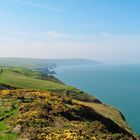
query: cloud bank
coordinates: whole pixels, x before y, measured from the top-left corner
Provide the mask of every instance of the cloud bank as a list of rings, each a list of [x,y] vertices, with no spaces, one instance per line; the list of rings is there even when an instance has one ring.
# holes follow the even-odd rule
[[[114,35],[107,33],[101,33],[97,35],[73,35],[68,33],[64,33],[52,31],[47,31],[49,32],[32,34],[20,33],[6,37],[1,38],[0,42],[1,46],[0,56],[22,57],[41,58],[80,58],[78,57],[84,58],[88,58],[102,60],[100,61],[111,63],[140,63],[138,57],[139,59],[139,54],[140,50],[139,46],[140,42],[140,35]]]

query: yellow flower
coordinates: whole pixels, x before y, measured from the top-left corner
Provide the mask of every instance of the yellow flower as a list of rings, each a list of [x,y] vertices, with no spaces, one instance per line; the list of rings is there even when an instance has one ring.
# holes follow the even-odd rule
[[[96,137],[93,136],[91,139],[92,140],[97,140]]]

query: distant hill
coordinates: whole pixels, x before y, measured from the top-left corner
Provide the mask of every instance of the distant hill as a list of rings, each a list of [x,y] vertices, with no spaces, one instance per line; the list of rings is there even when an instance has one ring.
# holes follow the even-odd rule
[[[101,64],[101,62],[99,61],[94,60],[82,59],[39,59],[23,58],[0,58],[0,65],[9,66],[25,66],[37,68],[45,67],[49,66],[47,67],[55,67],[56,65],[58,66],[62,65],[60,66],[65,65],[94,65]]]
[[[48,58],[48,62],[56,64],[60,66],[67,65],[71,66],[72,65],[94,65],[103,64],[100,62],[95,60],[85,59],[51,59],[49,60]]]

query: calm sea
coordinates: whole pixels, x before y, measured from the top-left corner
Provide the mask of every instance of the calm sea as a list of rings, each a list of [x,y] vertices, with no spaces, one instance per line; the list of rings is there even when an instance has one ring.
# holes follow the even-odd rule
[[[57,77],[61,80],[67,84],[74,86],[95,96],[99,99],[107,104],[109,104],[119,109],[125,116],[128,123],[135,133],[140,134],[140,65],[119,66],[99,65],[101,66],[68,66],[58,67],[56,71],[57,72],[56,77]]]

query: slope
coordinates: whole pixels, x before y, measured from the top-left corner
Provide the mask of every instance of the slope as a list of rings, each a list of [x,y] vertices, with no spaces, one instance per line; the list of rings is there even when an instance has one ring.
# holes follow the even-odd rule
[[[0,86],[2,90],[3,86],[5,90],[5,87],[21,89],[27,89],[34,90],[32,89],[39,90],[48,90],[52,92],[54,92],[60,95],[65,95],[71,97],[71,98],[80,100],[89,101],[100,102],[100,101],[93,97],[71,86],[66,85],[54,77],[52,76],[48,76],[47,74],[43,74],[30,69],[19,67],[0,67]]]
[[[0,93],[0,97],[2,104],[0,105],[1,109],[4,105],[6,110],[1,112],[1,119],[0,121],[5,127],[0,133],[3,134],[3,139],[9,136],[10,140],[24,139],[31,140],[86,140],[90,139],[95,140],[102,140],[100,139],[109,140],[136,140],[135,136],[129,128],[129,132],[126,128],[128,128],[127,124],[117,110],[112,108],[112,111],[108,117],[100,110],[96,108],[91,108],[96,106],[99,104],[92,104],[92,107],[89,106],[83,102],[80,102],[76,100],[73,100],[67,97],[62,97],[53,94],[47,91],[39,91],[17,90],[2,90]],[[114,115],[120,119],[124,126],[120,126],[120,124],[112,120],[109,116],[113,116]]]

